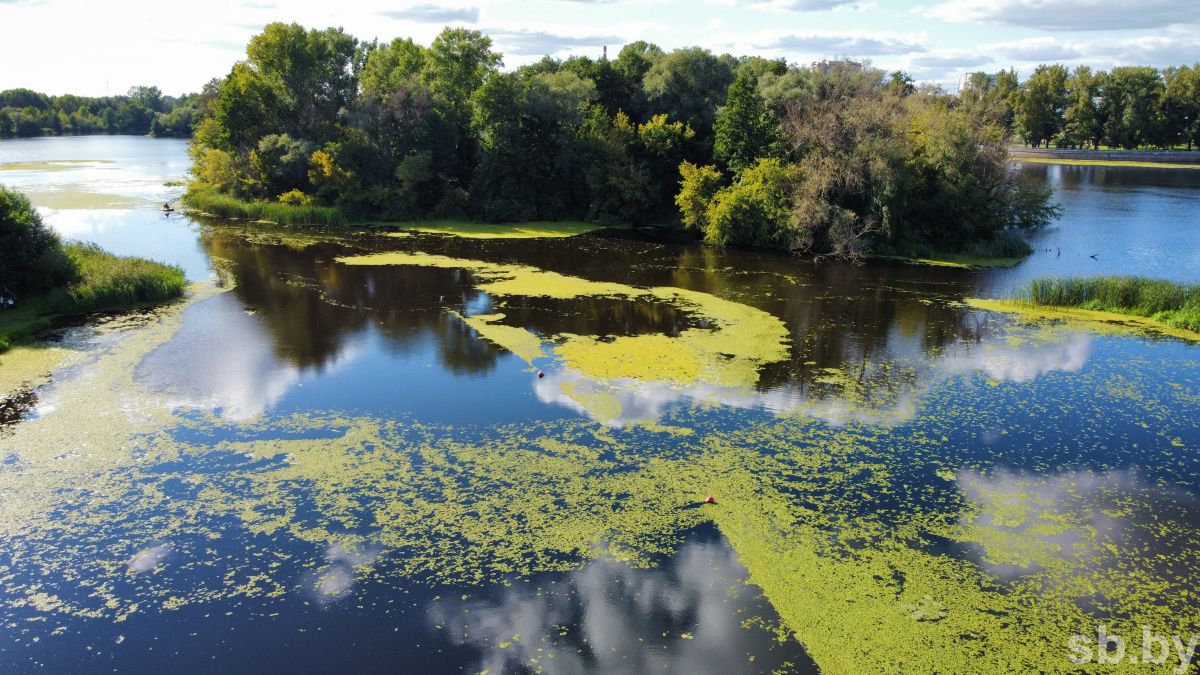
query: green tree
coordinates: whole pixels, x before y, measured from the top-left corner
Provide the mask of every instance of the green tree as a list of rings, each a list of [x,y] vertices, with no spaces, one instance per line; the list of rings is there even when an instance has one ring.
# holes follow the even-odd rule
[[[0,239],[4,244],[0,249],[0,283],[17,292],[39,292],[58,287],[75,279],[78,273],[63,250],[61,240],[55,232],[45,225],[27,198],[19,192],[0,185]]]
[[[1158,70],[1150,67],[1118,67],[1113,69],[1105,80],[1100,105],[1101,115],[1104,120],[1105,144],[1133,150],[1145,145],[1158,145],[1162,143],[1163,119],[1160,105],[1164,92],[1164,84]]]
[[[713,125],[717,108],[724,104],[727,91],[734,78],[732,58],[715,56],[707,50],[697,47],[674,50],[656,60],[644,76],[644,86],[651,109],[687,123],[705,143],[711,142]]]
[[[1015,124],[1019,134],[1025,142],[1037,147],[1044,142],[1048,144],[1062,130],[1063,116],[1067,101],[1067,90],[1066,83],[1068,72],[1064,65],[1039,65],[1028,80],[1024,83],[1016,112]]]
[[[757,79],[752,73],[743,71],[729,87],[725,106],[716,114],[714,155],[736,174],[763,157],[775,156],[779,152],[776,122],[757,90]]]
[[[579,131],[584,167],[583,173],[587,186],[588,218],[601,222],[621,222],[639,224],[646,222],[648,208],[653,202],[652,178],[646,165],[632,152],[637,135],[637,128],[623,111],[610,119],[599,106],[593,106]]]
[[[704,237],[707,242],[719,245],[740,245],[764,247],[787,248],[789,243],[791,216],[791,203],[790,194],[796,171],[776,158],[763,158],[742,172],[734,184],[716,192],[707,206],[705,217]]]
[[[915,93],[916,89],[913,79],[905,71],[894,71],[889,74],[886,86],[888,92],[893,95],[903,97]]]
[[[1008,130],[1012,130],[1014,110],[1019,99],[1020,91],[1015,72],[1008,70],[992,74],[981,72],[970,73],[965,79],[958,95],[959,105],[969,113],[988,123],[997,124]]]
[[[666,115],[657,115],[637,127],[638,151],[652,177],[672,176],[693,150],[694,131],[681,121],[670,122]],[[673,181],[659,178],[655,182],[653,199],[648,207],[651,217],[667,219],[673,211],[674,196],[679,186]]]
[[[270,134],[260,139],[256,150],[251,152],[250,161],[257,175],[256,188],[259,197],[275,198],[287,192],[304,189],[309,166],[309,157],[313,150],[312,144],[306,141],[291,138],[286,134]]]
[[[128,95],[131,103],[135,103],[148,110],[155,112],[164,112],[165,106],[162,93],[158,87],[152,86],[134,86],[129,90]]]
[[[308,30],[297,24],[271,23],[251,39],[247,47],[248,65],[269,83],[269,88],[274,98],[270,106],[279,112],[267,132],[285,133],[320,144],[332,139],[335,134],[335,124],[338,112],[353,101],[357,84],[352,70],[357,54],[358,41],[340,29]]]
[[[1164,70],[1165,90],[1163,96],[1163,115],[1165,127],[1165,137],[1170,144],[1185,144],[1190,151],[1194,145],[1200,144],[1200,63],[1193,66],[1172,67]]]
[[[643,80],[649,71],[664,55],[663,50],[655,44],[639,40],[625,45],[612,63],[613,72],[617,75],[620,88],[617,97],[610,105],[624,111],[635,119],[642,120],[649,116],[648,103]]]
[[[434,40],[426,55],[425,66],[422,76],[437,98],[441,101],[465,124],[468,118],[472,94],[483,84],[485,77],[497,70],[503,62],[501,56],[492,50],[492,40],[481,32],[462,28],[445,28]]]
[[[260,73],[245,63],[237,63],[221,86],[214,107],[214,127],[210,138],[208,133],[202,134],[201,139],[222,149],[232,151],[246,151],[255,146],[263,136],[278,131],[282,125],[280,119],[287,114],[277,104],[282,95],[278,84]]]
[[[1064,121],[1063,136],[1069,146],[1078,147],[1090,144],[1097,149],[1104,130],[1100,115],[1099,102],[1103,80],[1103,73],[1094,73],[1088,66],[1079,66],[1072,73],[1066,82],[1069,103],[1064,113]]]
[[[385,101],[403,87],[411,87],[414,80],[420,76],[426,60],[426,49],[407,38],[396,38],[390,43],[372,50],[367,57],[359,79],[363,97],[376,101]]]
[[[675,198],[675,202],[680,212],[682,224],[687,228],[706,232],[708,228],[708,208],[711,201],[721,187],[723,176],[714,166],[699,166],[686,161],[679,166],[681,178],[679,191]]]

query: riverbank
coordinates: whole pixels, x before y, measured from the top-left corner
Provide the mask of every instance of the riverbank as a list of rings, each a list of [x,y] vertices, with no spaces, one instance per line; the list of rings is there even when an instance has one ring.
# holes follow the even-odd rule
[[[1009,147],[1010,158],[1019,162],[1089,166],[1120,166],[1150,168],[1189,169],[1200,169],[1200,151],[1164,150],[1160,151],[1126,150],[1092,150]]]
[[[198,215],[224,219],[257,222],[274,225],[317,226],[346,226],[367,229],[395,229],[394,236],[406,236],[412,233],[438,234],[477,239],[508,238],[554,238],[572,236],[606,228],[603,224],[580,221],[528,221],[508,223],[488,223],[451,219],[432,219],[413,221],[385,221],[358,217],[339,208],[310,205],[244,201],[230,196],[204,191],[190,191],[182,198],[185,208]]]
[[[0,353],[15,345],[34,342],[57,322],[69,317],[104,311],[118,311],[154,305],[181,297],[187,285],[182,268],[135,257],[114,255],[90,244],[72,243],[65,246],[65,252],[79,270],[79,279],[70,285],[28,298],[22,298],[16,308],[0,311]]]
[[[571,220],[494,223],[449,219],[434,219],[411,221],[386,221],[355,218],[335,208],[246,201],[223,195],[207,193],[188,193],[182,202],[192,215],[278,226],[341,226],[371,230],[388,230],[388,236],[405,237],[417,234],[432,234],[472,239],[525,239],[570,237],[603,230],[631,231],[636,229],[627,224],[613,225]],[[1012,267],[1022,262],[1032,251],[1024,239],[1017,235],[978,245],[972,251],[957,253],[928,252],[918,255],[868,255],[867,261],[968,269]]]
[[[1090,278],[1035,279],[1015,298],[998,300],[968,299],[967,304],[975,308],[1047,319],[1073,319],[1121,325],[1200,342],[1200,285],[1179,284],[1169,281],[1136,277],[1104,276]]]
[[[933,254],[928,257],[880,256],[872,256],[868,259],[886,262],[893,262],[906,264],[965,269],[994,268],[1014,267],[1023,261],[1025,257],[990,257],[974,256],[966,254]]]

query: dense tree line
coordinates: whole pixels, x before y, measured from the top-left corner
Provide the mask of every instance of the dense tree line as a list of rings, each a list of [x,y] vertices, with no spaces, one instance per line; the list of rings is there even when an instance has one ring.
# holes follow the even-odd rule
[[[1084,65],[1071,70],[1060,64],[1038,66],[1024,83],[1019,83],[1015,71],[1009,70],[994,74],[974,73],[967,78],[959,95],[962,104],[971,109],[992,111],[995,120],[1009,128],[1027,144],[1074,148],[1098,148],[1102,146],[1128,149],[1185,147],[1189,150],[1200,145],[1200,64],[1158,70],[1150,67],[1118,67],[1108,71],[1096,71]]]
[[[69,134],[125,134],[182,137],[189,137],[201,110],[205,109],[205,100],[215,94],[217,84],[214,80],[203,92],[179,97],[164,96],[157,87],[133,86],[125,96],[85,97],[73,95],[50,96],[27,89],[0,90],[0,138]]]
[[[914,87],[910,79],[846,60],[800,68],[780,60],[719,55],[697,47],[666,51],[644,41],[627,44],[614,59],[550,58],[505,73],[489,38],[477,31],[448,27],[427,48],[407,39],[362,43],[339,29],[313,30],[277,23],[250,40],[246,55],[217,86],[193,138],[193,194],[215,191],[245,199],[334,206],[371,218],[471,217],[491,221],[580,218],[603,222],[647,223],[682,222],[715,243],[754,245],[852,257],[864,254],[967,250],[979,246],[1025,249],[1015,230],[1043,223],[1051,213],[1045,192],[1020,185],[1006,163],[1003,123],[990,103],[966,108],[936,89]]]

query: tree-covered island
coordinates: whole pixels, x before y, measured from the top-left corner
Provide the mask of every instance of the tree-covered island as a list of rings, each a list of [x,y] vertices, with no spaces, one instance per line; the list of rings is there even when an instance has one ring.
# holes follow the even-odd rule
[[[715,244],[749,245],[857,260],[867,255],[1017,257],[1029,251],[1020,233],[1046,223],[1055,213],[1046,188],[1023,183],[1009,166],[1003,115],[987,104],[965,105],[934,87],[915,87],[907,77],[845,60],[793,66],[781,60],[717,55],[696,46],[668,52],[644,41],[627,44],[614,59],[547,59],[506,73],[489,37],[477,31],[447,27],[428,48],[405,38],[383,44],[361,41],[339,29],[312,30],[276,22],[251,39],[245,54],[207,100],[191,144],[194,163],[188,201],[197,210],[291,221],[462,219],[495,222],[569,219],[634,225],[680,223]]]

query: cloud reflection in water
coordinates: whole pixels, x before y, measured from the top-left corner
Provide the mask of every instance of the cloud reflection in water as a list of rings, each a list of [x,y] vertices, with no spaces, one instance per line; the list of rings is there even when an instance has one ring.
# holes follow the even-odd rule
[[[137,377],[142,385],[161,393],[172,406],[187,406],[216,410],[226,419],[237,421],[252,419],[270,410],[289,390],[317,370],[294,365],[279,357],[266,326],[257,315],[248,314],[238,300],[230,294],[222,294],[195,304],[186,311],[183,326],[173,339],[147,355],[138,366]],[[329,372],[352,361],[360,352],[351,344],[321,366],[321,372]]]
[[[839,426],[852,422],[889,426],[909,421],[916,416],[920,397],[941,383],[956,376],[980,373],[994,381],[1025,383],[1052,372],[1078,372],[1091,356],[1092,338],[1086,333],[1072,333],[1060,342],[1029,343],[1014,345],[998,343],[953,345],[937,356],[918,361],[912,369],[882,368],[881,363],[863,364],[861,378],[866,387],[889,391],[886,403],[876,405],[851,398],[831,387],[816,389],[811,382],[796,382],[763,391],[721,387],[709,384],[681,386],[666,382],[648,382],[629,379],[600,381],[570,369],[549,373],[546,378],[534,381],[534,393],[541,402],[568,408],[615,427],[657,421],[675,404],[688,403],[711,404],[747,409],[760,409],[777,415],[802,414]],[[602,397],[608,403],[601,408],[593,403]]]
[[[754,619],[770,609],[756,587],[746,583],[747,572],[726,542],[687,541],[668,564],[655,569],[636,569],[608,558],[594,561],[554,583],[516,584],[487,599],[441,599],[429,606],[429,623],[442,627],[453,644],[474,648],[482,655],[475,671],[500,673],[524,666],[557,673],[736,672],[768,671],[788,660],[800,668],[809,663],[800,646],[792,640],[782,643]]]

